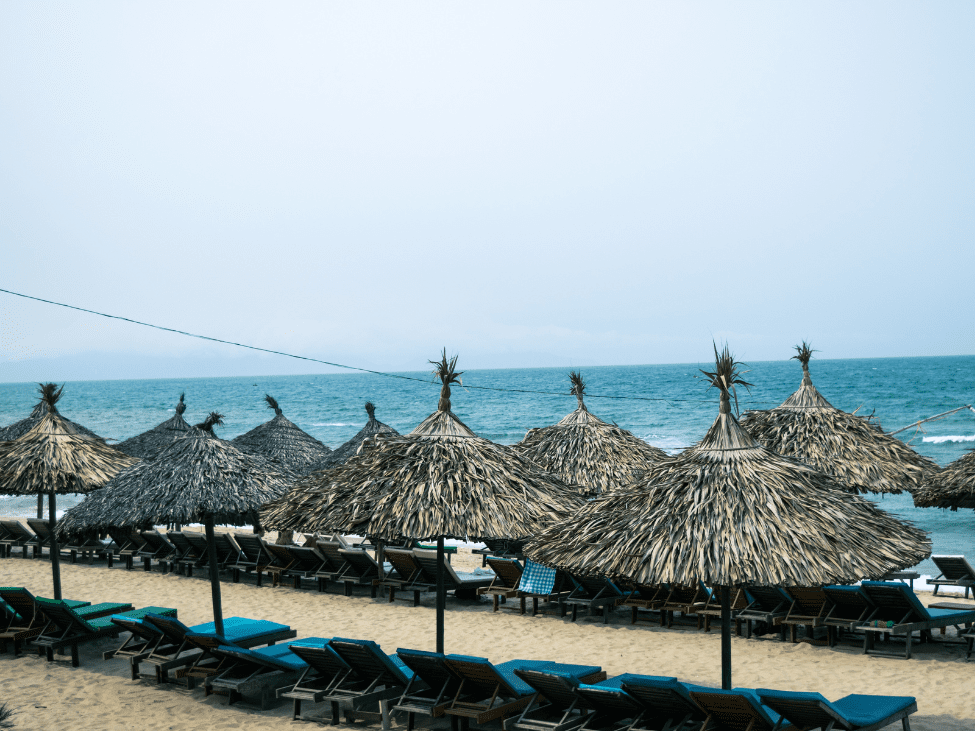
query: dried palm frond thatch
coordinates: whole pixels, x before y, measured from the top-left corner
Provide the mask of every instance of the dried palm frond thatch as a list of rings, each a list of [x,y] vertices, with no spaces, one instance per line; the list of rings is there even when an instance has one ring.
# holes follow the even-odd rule
[[[529,430],[522,442],[512,447],[515,451],[567,482],[584,486],[591,495],[621,487],[638,478],[655,464],[669,457],[664,451],[650,445],[614,424],[608,424],[589,412],[584,402],[586,384],[580,372],[572,371],[569,376],[572,387],[571,394],[576,396],[579,408],[552,426]]]
[[[969,451],[966,455],[952,462],[936,473],[929,475],[922,487],[913,494],[915,507],[936,507],[954,510],[970,508],[975,509],[975,451]]]
[[[931,543],[922,531],[885,513],[869,501],[847,492],[831,477],[811,467],[775,453],[755,441],[738,424],[730,410],[731,388],[740,381],[735,362],[726,349],[718,355],[716,371],[705,373],[720,392],[720,407],[717,419],[701,442],[653,468],[643,479],[627,488],[599,496],[577,513],[547,529],[530,542],[525,551],[535,561],[575,572],[623,578],[647,584],[668,582],[689,585],[697,581],[724,586],[751,584],[779,586],[812,586],[880,578],[892,570],[914,565],[931,554]]]
[[[477,436],[450,411],[450,385],[460,381],[455,358],[448,360],[445,354],[434,370],[442,385],[438,409],[406,436],[377,435],[364,443],[359,453],[340,466],[308,476],[283,498],[267,505],[260,516],[266,528],[313,532],[359,532],[384,541],[406,537],[424,540],[446,536],[466,540],[527,537],[583,504],[578,490],[506,448]]]
[[[366,440],[378,436],[396,436],[400,435],[395,429],[375,418],[375,405],[371,402],[366,402],[365,409],[368,415],[368,422],[355,436],[334,450],[322,460],[313,466],[312,471],[316,471],[333,468],[344,463],[358,452],[359,448]]]
[[[830,475],[851,492],[897,493],[919,489],[926,476],[938,470],[938,466],[868,420],[835,408],[820,394],[813,384],[809,372],[809,362],[813,351],[804,341],[793,358],[799,360],[804,371],[800,388],[778,407],[765,411],[749,411],[742,415],[741,426],[766,447],[815,467]]]
[[[38,384],[41,397],[28,417],[5,427],[0,428],[0,442],[7,441],[14,441],[39,423],[42,418],[51,409],[57,412],[55,405],[60,399],[63,391],[63,386],[59,389],[55,383],[47,383],[45,384]],[[97,439],[102,439],[98,435],[83,426],[65,418],[59,414],[62,420],[82,435]]]
[[[331,453],[331,449],[305,432],[285,417],[276,400],[271,395],[265,395],[268,408],[275,410],[275,417],[230,441],[244,452],[276,461],[288,469],[299,474],[306,474]]]
[[[193,427],[185,421],[183,414],[186,408],[185,401],[185,393],[181,393],[176,407],[174,416],[162,422],[155,427],[147,431],[123,441],[115,445],[118,450],[135,457],[143,459],[151,459],[173,441],[186,435]]]

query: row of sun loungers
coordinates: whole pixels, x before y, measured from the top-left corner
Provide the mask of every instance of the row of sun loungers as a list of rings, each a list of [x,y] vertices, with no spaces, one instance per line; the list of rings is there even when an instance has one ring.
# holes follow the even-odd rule
[[[352,639],[311,637],[299,639],[286,624],[234,617],[224,621],[224,635],[216,635],[212,622],[188,628],[176,619],[176,610],[152,607],[132,611],[127,605],[102,605],[34,598],[25,589],[3,588],[3,612],[26,618],[41,613],[57,630],[46,629],[32,641],[48,653],[71,644],[73,662],[77,665],[77,644],[126,631],[132,633],[122,646],[103,657],[129,659],[134,680],[144,665],[157,682],[183,681],[190,689],[202,683],[205,695],[224,694],[230,703],[246,700],[265,708],[276,699],[291,699],[294,718],[303,718],[303,704],[326,704],[333,722],[378,721],[388,728],[391,714],[406,714],[408,731],[413,731],[416,715],[434,718],[450,717],[454,729],[500,721],[506,731],[573,731],[577,729],[626,731],[732,729],[775,731],[786,728],[873,731],[901,721],[903,729],[910,729],[908,717],[918,709],[914,697],[851,695],[833,702],[818,694],[759,689],[722,690],[679,682],[677,678],[626,674],[609,678],[600,667],[531,660],[513,660],[496,665],[481,657],[444,654],[401,648],[389,656],[374,641]]]

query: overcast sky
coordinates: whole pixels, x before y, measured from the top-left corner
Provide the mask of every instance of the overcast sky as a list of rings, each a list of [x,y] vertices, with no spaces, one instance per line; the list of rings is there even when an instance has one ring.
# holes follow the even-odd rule
[[[369,368],[415,371],[445,346],[469,368],[707,361],[713,339],[726,340],[743,360],[787,359],[795,342],[809,338],[824,358],[975,354],[971,309],[975,248],[975,4],[964,2],[575,3],[559,2],[104,3],[4,2],[0,9],[0,287],[184,330]],[[328,369],[203,343],[0,294],[0,381],[318,372]]]

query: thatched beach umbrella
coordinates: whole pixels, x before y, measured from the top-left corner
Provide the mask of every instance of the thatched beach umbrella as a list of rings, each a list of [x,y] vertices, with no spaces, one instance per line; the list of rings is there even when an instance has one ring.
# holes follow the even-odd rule
[[[915,564],[929,555],[932,546],[923,532],[886,514],[866,499],[850,494],[825,473],[765,448],[744,431],[731,413],[730,398],[736,385],[745,385],[726,346],[713,372],[705,372],[712,385],[720,390],[719,416],[701,442],[655,468],[632,486],[596,497],[579,512],[541,533],[526,548],[526,553],[537,562],[571,571],[628,579],[641,584],[672,583],[692,585],[699,581],[722,587],[722,686],[730,689],[730,587],[746,584],[769,586],[813,586],[881,578],[890,571]]]
[[[936,507],[949,509],[955,511],[961,508],[975,508],[975,451],[970,451],[962,457],[952,462],[936,473],[930,474],[922,487],[913,494],[915,507]]]
[[[448,360],[445,353],[433,372],[442,383],[438,409],[406,436],[380,436],[365,444],[360,452],[342,466],[312,475],[281,499],[270,504],[260,514],[265,527],[310,532],[338,531],[365,534],[381,542],[406,538],[438,541],[437,648],[443,650],[444,592],[442,570],[444,537],[473,541],[497,538],[526,538],[584,504],[577,490],[508,449],[476,435],[451,412],[450,385],[461,382],[455,358]]]
[[[215,438],[211,430],[222,422],[221,414],[211,413],[207,420],[167,447],[151,461],[144,461],[119,474],[101,490],[87,497],[82,503],[66,512],[59,529],[64,536],[118,528],[147,529],[156,524],[204,522],[208,547],[214,618],[218,633],[223,632],[219,576],[217,571],[214,532],[215,524],[257,524],[257,511],[265,503],[281,496],[291,484],[291,477],[281,472],[267,460],[243,453],[229,442]]]
[[[22,436],[39,423],[48,412],[49,408],[53,408],[63,421],[74,429],[76,433],[96,439],[102,440],[102,438],[87,428],[60,415],[55,407],[49,406],[50,396],[56,394],[52,400],[56,403],[60,398],[61,391],[54,382],[44,384],[38,384],[41,397],[28,417],[6,427],[0,428],[0,442],[13,441]],[[43,494],[38,494],[37,511],[37,518],[41,519],[43,515]]]
[[[306,474],[312,467],[330,454],[331,449],[305,432],[285,417],[276,400],[267,394],[265,400],[269,408],[274,410],[275,416],[270,420],[231,440],[236,447],[247,453],[278,462],[284,468],[298,474]]]
[[[0,445],[0,493],[14,495],[37,494],[47,493],[49,497],[49,520],[53,531],[57,525],[56,506],[56,494],[87,493],[102,487],[121,470],[136,464],[137,460],[110,447],[101,440],[80,434],[72,424],[59,415],[55,405],[62,393],[62,389],[54,390],[47,384],[40,389],[47,405],[47,411],[35,426],[16,440]],[[50,550],[55,599],[61,599],[59,560],[60,556],[57,538],[52,536]]]
[[[184,400],[185,394],[181,394],[176,406],[174,416],[162,422],[155,427],[147,431],[123,441],[116,445],[117,449],[131,456],[143,459],[152,459],[163,449],[177,439],[183,437],[193,428],[183,417],[186,407]]]
[[[351,457],[357,453],[362,443],[371,438],[378,436],[396,436],[400,435],[395,429],[375,418],[375,407],[372,402],[366,402],[365,409],[368,415],[368,422],[356,435],[336,449],[313,467],[314,471],[332,468],[345,463]]]
[[[585,486],[594,494],[621,487],[640,477],[645,471],[668,456],[664,451],[650,445],[626,430],[603,421],[588,411],[584,403],[585,383],[580,373],[572,371],[569,376],[572,387],[571,393],[577,397],[578,408],[553,426],[529,430],[524,439],[514,449],[540,466],[570,483]]]
[[[804,341],[793,358],[799,360],[804,371],[800,388],[778,407],[767,411],[749,411],[742,416],[741,425],[757,440],[774,451],[816,467],[830,475],[851,492],[899,493],[905,490],[912,492],[920,487],[928,473],[937,471],[937,465],[867,420],[833,407],[818,391],[812,383],[808,366],[813,350]]]

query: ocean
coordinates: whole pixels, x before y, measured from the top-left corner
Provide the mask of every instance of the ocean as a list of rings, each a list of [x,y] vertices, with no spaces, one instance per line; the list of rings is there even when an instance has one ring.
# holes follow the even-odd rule
[[[272,417],[263,399],[266,393],[276,397],[286,417],[329,446],[337,447],[356,433],[366,421],[364,402],[375,402],[377,418],[405,434],[436,408],[439,389],[428,372],[397,374],[421,378],[424,382],[357,373],[295,376],[133,380],[68,382],[58,409],[67,417],[86,426],[112,443],[136,435],[170,417],[181,392],[186,392],[186,420],[196,424],[214,409],[225,415],[224,425],[216,434],[229,440]],[[975,356],[880,359],[813,360],[810,367],[814,384],[835,407],[865,415],[873,414],[886,430],[896,430],[913,422],[975,401],[972,385]],[[617,423],[652,444],[673,453],[700,440],[717,415],[717,393],[698,377],[710,363],[590,367],[582,370],[588,386],[587,408],[604,420]],[[567,369],[560,368],[469,370],[462,375],[464,387],[453,387],[452,410],[479,435],[505,445],[519,442],[529,428],[552,424],[576,407],[575,398],[568,395]],[[937,554],[964,554],[975,560],[975,512],[914,508],[909,494],[874,498],[880,506],[930,532]],[[975,447],[975,412],[965,410],[897,436],[942,466]],[[801,368],[796,360],[748,363],[745,378],[754,386],[738,390],[739,409],[766,409],[778,405],[800,385]],[[7,425],[28,415],[36,400],[36,383],[0,384],[0,424]],[[37,499],[0,496],[0,514],[32,516]],[[935,564],[926,560],[917,569],[924,575],[937,574]],[[57,503],[66,510],[82,498],[67,495]],[[517,391],[558,391],[566,396]]]

